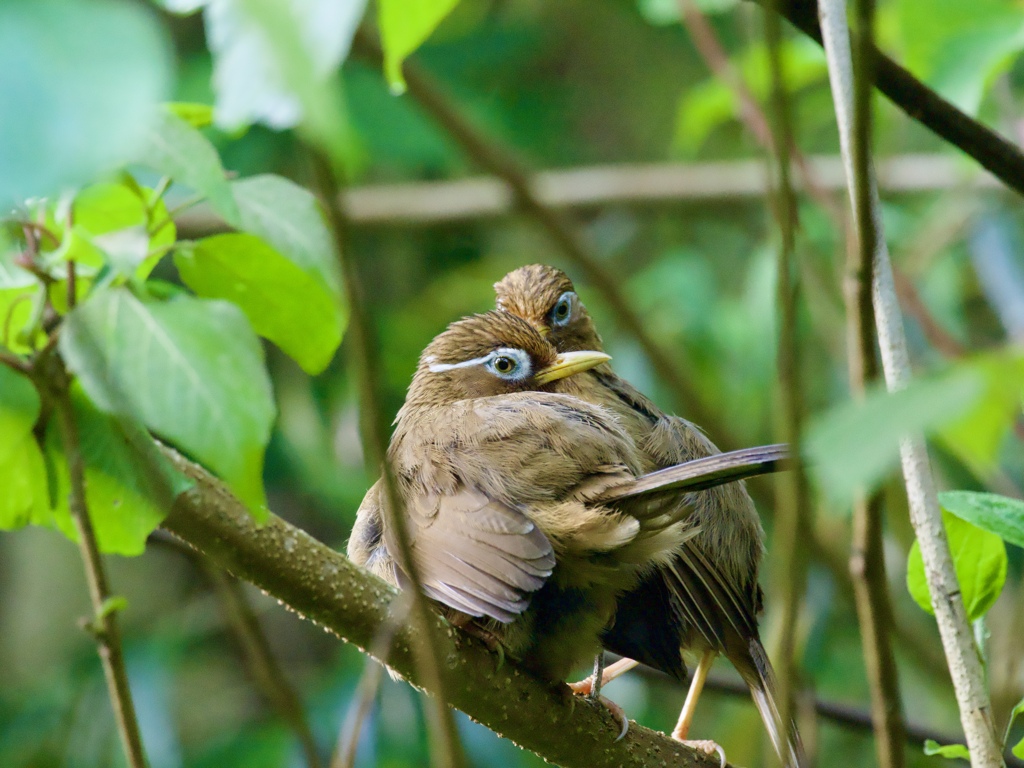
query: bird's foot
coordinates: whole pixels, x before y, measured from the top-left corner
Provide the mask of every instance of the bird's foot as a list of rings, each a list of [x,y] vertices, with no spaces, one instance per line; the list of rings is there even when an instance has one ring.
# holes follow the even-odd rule
[[[599,695],[597,699],[612,716],[616,720],[621,724],[620,730],[615,738],[616,741],[621,741],[630,730],[630,720],[626,715],[626,711],[609,698]],[[593,701],[593,681],[589,678],[578,683],[566,683],[563,692],[567,687],[571,694],[566,697],[573,712],[575,711],[575,702],[580,695]]]
[[[591,696],[594,689],[594,676],[592,675],[584,679],[573,683],[566,683],[574,695],[579,696]]]
[[[726,768],[727,761],[725,752],[723,748],[713,740],[690,740],[677,738],[673,735],[674,738],[681,743],[694,749],[704,752],[710,756],[717,753],[720,759],[720,768]]]
[[[495,672],[499,671],[503,666],[505,661],[505,649],[499,638],[493,633],[472,621],[466,621],[457,623],[452,621],[453,625],[475,638],[481,641],[492,653],[496,653],[498,657],[496,663]]]

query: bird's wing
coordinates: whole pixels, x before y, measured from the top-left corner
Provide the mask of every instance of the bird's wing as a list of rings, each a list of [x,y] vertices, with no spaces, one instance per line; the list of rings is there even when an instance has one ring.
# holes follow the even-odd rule
[[[541,588],[552,572],[555,562],[552,546],[541,530],[518,509],[492,499],[484,492],[463,485],[453,492],[444,494],[430,493],[413,494],[406,499],[412,550],[425,593],[434,600],[474,617],[487,617],[503,623],[511,622],[527,608],[532,594]],[[390,549],[397,551],[392,532],[384,531]]]

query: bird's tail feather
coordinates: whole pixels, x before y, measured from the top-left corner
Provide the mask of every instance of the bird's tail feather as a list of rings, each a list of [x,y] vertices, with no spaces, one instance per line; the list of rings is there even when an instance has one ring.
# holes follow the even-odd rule
[[[776,444],[745,449],[703,457],[646,474],[627,483],[610,488],[596,497],[594,501],[606,503],[669,492],[696,491],[740,480],[757,475],[775,472],[788,468],[790,457],[788,444]]]
[[[744,670],[743,675],[749,687],[753,701],[760,714],[775,750],[784,768],[798,768],[805,764],[802,747],[795,723],[784,724],[778,707],[776,681],[770,662],[760,641],[754,637],[749,643],[750,658],[753,663],[751,670]]]

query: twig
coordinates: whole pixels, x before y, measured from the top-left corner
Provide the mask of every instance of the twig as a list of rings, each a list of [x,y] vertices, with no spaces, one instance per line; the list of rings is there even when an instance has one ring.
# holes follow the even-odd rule
[[[371,658],[367,658],[365,667],[357,688],[355,699],[349,708],[331,762],[331,768],[353,768],[363,724],[369,715],[381,681],[384,667],[394,641],[394,637],[399,628],[407,619],[411,605],[409,593],[403,593],[402,597],[404,601],[379,629],[370,651]],[[375,659],[383,660],[380,664]]]
[[[197,555],[196,562],[202,569],[218,597],[250,673],[260,691],[292,730],[302,747],[308,768],[321,768],[323,764],[300,698],[288,680],[273,653],[255,615],[238,582],[219,568],[211,564],[207,558]]]
[[[912,523],[921,548],[930,595],[950,671],[973,766],[999,766],[1003,764],[992,720],[990,702],[976,648],[959,589],[942,520],[923,436],[915,435],[902,440],[901,453]],[[850,196],[858,224],[868,214],[874,223],[870,232],[859,231],[859,238],[872,244],[874,263],[873,303],[885,377],[890,390],[906,388],[911,375],[902,320],[893,282],[892,270],[883,232],[877,187],[871,174],[861,175],[855,166],[852,151],[854,88],[849,32],[844,0],[820,0],[821,23],[843,153],[849,166]],[[861,212],[860,207],[862,200],[870,201],[869,212]]]
[[[912,119],[926,126],[936,134],[973,158],[1010,188],[1024,195],[1024,155],[1019,148],[995,132],[965,114],[876,48],[875,86]],[[814,0],[786,0],[780,4],[779,11],[795,26],[818,43],[822,43],[822,23],[819,27],[818,10]],[[753,0],[766,6],[771,0]]]
[[[800,299],[799,266],[795,250],[796,200],[790,177],[790,149],[793,137],[780,51],[781,41],[781,22],[776,14],[770,13],[765,16],[765,24],[771,80],[773,154],[777,167],[776,191],[780,239],[778,259],[777,298],[780,315],[778,358],[778,377],[782,409],[780,429],[783,441],[789,443],[794,455],[801,456],[804,407],[800,341],[797,314]],[[806,539],[811,529],[809,497],[806,472],[798,465],[793,471],[782,478],[775,515],[775,535],[774,548],[780,561],[777,594],[781,608],[778,662],[778,693],[781,722],[788,725],[793,709],[793,694],[797,686],[799,665],[796,659],[796,637],[800,606],[806,585],[807,550],[799,544]]]
[[[561,213],[545,205],[533,191],[530,171],[493,138],[486,136],[471,124],[424,71],[406,62],[405,75],[409,93],[447,132],[477,164],[505,181],[511,190],[517,203],[545,232],[566,258],[582,270],[591,284],[599,291],[615,317],[638,342],[658,374],[667,385],[674,399],[691,420],[699,424],[718,440],[729,434],[721,420],[676,363],[656,343],[641,319],[632,309],[620,290],[621,282],[606,269],[578,229]],[[355,49],[379,62],[380,49],[365,32],[359,32],[354,43]]]
[[[465,762],[454,718],[447,702],[436,633],[431,627],[431,612],[423,595],[417,566],[413,557],[401,499],[387,455],[387,431],[379,398],[380,364],[362,291],[359,273],[352,255],[345,253],[344,235],[345,225],[338,207],[331,204],[338,196],[340,187],[329,157],[316,148],[310,148],[315,191],[327,212],[327,220],[334,240],[335,254],[342,270],[350,312],[348,336],[351,341],[364,415],[363,423],[370,460],[380,468],[386,524],[394,531],[399,550],[393,554],[407,577],[412,598],[411,614],[418,633],[417,655],[426,687],[433,692],[431,722],[437,749],[432,753],[439,765],[460,768]]]
[[[212,475],[170,450],[164,451],[175,467],[195,481],[195,487],[180,496],[163,526],[240,578],[248,580],[300,614],[342,636],[365,651],[371,648],[381,626],[397,613],[398,591],[352,564],[347,558],[271,513],[264,524],[257,524],[242,504]],[[620,727],[604,706],[563,694],[564,687],[553,687],[507,661],[496,671],[494,655],[478,640],[446,625],[439,615],[431,614],[429,625],[438,639],[443,664],[439,667],[449,702],[492,730],[553,763],[569,768],[645,768],[655,762],[664,768],[713,768],[719,760],[634,723],[623,740],[615,741]],[[421,644],[413,626],[401,626],[386,662],[389,667],[418,686],[426,683],[416,649]]]
[[[132,768],[145,768],[146,760],[124,662],[117,610],[111,602],[112,598],[87,507],[84,474],[85,470],[79,433],[68,389],[68,374],[59,358],[52,356],[46,369],[38,372],[38,382],[51,395],[65,454],[70,483],[69,509],[76,531],[94,615],[86,624],[96,641],[116,722],[128,765]]]
[[[877,490],[867,497],[862,489],[854,496],[851,549],[849,561],[866,670],[871,694],[871,711],[876,739],[875,746],[881,768],[902,768],[905,762],[903,749],[904,727],[898,677],[891,641],[892,614],[884,556],[882,491]],[[870,85],[874,72],[873,40],[874,0],[855,0],[855,16],[858,30],[852,134],[852,163],[854,168],[856,229],[858,234],[856,255],[851,261],[848,312],[848,349],[851,386],[855,398],[863,400],[868,385],[880,378],[875,348],[875,320],[872,298],[875,247],[878,237],[871,214],[870,186],[864,182],[869,176],[872,127],[871,102],[873,91]]]

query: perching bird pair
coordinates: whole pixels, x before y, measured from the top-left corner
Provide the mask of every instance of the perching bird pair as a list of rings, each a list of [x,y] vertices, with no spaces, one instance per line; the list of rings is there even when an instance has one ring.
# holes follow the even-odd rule
[[[757,577],[764,537],[753,503],[740,482],[721,483],[772,468],[785,453],[776,447],[713,458],[720,453],[691,422],[667,415],[612,371],[592,321],[565,274],[547,266],[526,266],[511,273],[496,284],[498,310],[456,321],[426,347],[399,415],[388,454],[404,509],[414,561],[424,590],[451,622],[499,644],[507,655],[546,680],[562,682],[582,663],[609,649],[624,660],[573,689],[587,693],[639,661],[684,681],[684,651],[700,659],[674,737],[685,741],[698,695],[715,654],[724,653],[745,679],[783,765],[798,767],[800,751],[796,731],[781,722],[770,665],[759,638],[756,619],[762,603]],[[383,496],[379,481],[364,498],[348,547],[349,558],[393,584],[404,588],[409,582],[394,554],[399,550],[381,508]],[[688,742],[708,750],[718,749],[714,742]],[[719,471],[708,478],[703,465],[711,462]]]

